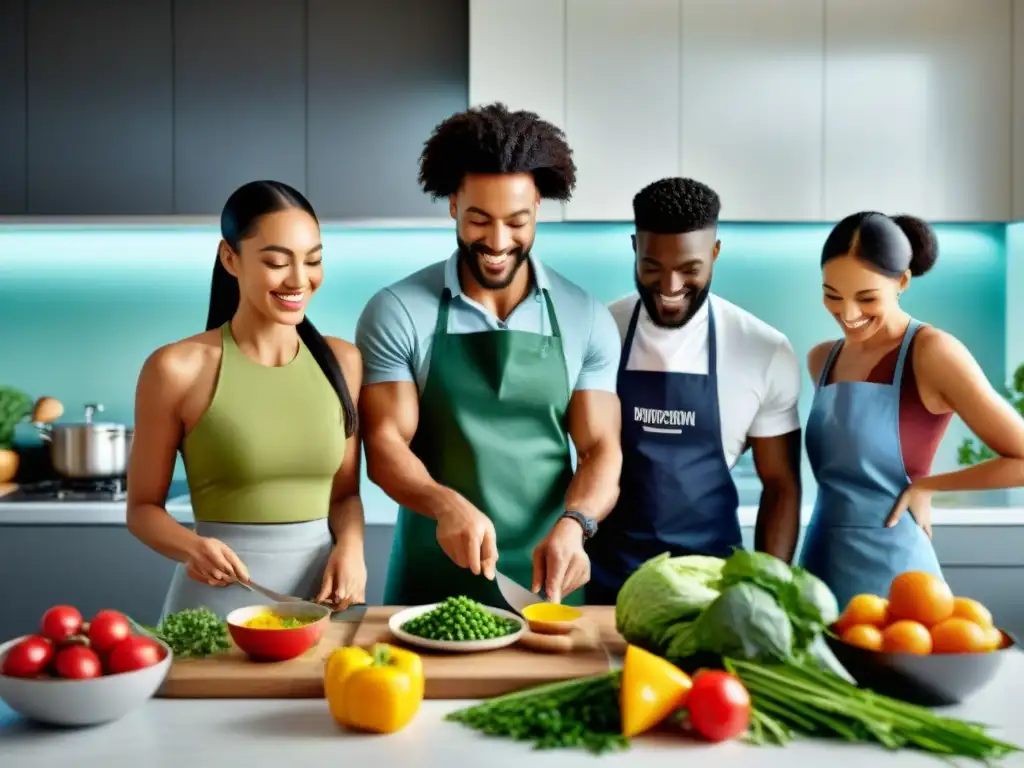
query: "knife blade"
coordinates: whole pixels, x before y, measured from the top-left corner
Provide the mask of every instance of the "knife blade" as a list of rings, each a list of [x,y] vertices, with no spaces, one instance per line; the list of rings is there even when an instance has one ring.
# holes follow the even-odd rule
[[[262,586],[250,580],[248,583],[239,581],[237,583],[247,589],[265,596],[276,602],[288,603],[297,602],[302,603],[307,602],[312,603],[312,601],[297,597],[283,594]]]
[[[508,577],[497,571],[496,581],[503,598],[512,608],[515,612],[521,614],[526,607],[538,603],[547,602],[544,598],[526,589]]]
[[[361,622],[368,606],[364,603],[353,604],[343,610],[332,613],[330,621],[334,622],[353,623]]]

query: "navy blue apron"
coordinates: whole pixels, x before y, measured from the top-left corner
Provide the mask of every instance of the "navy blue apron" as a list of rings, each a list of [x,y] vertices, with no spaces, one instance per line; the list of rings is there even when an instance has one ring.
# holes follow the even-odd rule
[[[827,383],[829,374],[842,346],[842,340],[835,344],[820,375],[806,429],[807,453],[818,487],[814,510],[800,555],[800,564],[823,580],[834,593],[841,609],[856,594],[865,593],[886,596],[893,577],[908,570],[923,571],[942,577],[941,569],[930,540],[908,511],[892,529],[884,526],[897,500],[910,483],[903,461],[899,431],[900,390],[910,342],[921,325],[912,319],[902,342],[892,383],[852,382]]]
[[[623,465],[618,504],[587,545],[593,573],[586,589],[587,604],[613,604],[624,581],[644,562],[667,551],[676,556],[695,554],[724,557],[743,545],[738,516],[739,496],[723,451],[718,394],[716,332],[713,308],[708,306],[708,375],[684,373],[626,370],[642,305],[638,300],[630,321],[619,365],[617,389],[621,404]]]

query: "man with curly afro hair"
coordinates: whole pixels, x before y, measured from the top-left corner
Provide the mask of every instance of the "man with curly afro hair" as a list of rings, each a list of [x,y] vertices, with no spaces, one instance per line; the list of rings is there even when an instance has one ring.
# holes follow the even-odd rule
[[[358,321],[356,337],[365,364],[362,415],[369,477],[400,505],[385,594],[385,604],[416,606],[463,594],[488,605],[502,605],[495,569],[527,589],[545,592],[550,600],[578,603],[591,571],[584,544],[615,503],[621,466],[620,413],[615,388],[621,342],[610,311],[582,289],[543,264],[532,254],[541,200],[568,201],[575,184],[575,165],[563,131],[532,113],[494,104],[453,115],[436,127],[421,155],[419,181],[434,199],[447,199],[457,235],[454,253],[377,293]],[[577,466],[573,471],[570,444],[576,448]]]
[[[799,530],[801,441],[798,402],[802,372],[791,345],[782,334],[739,307],[710,292],[713,269],[719,254],[718,223],[721,206],[719,197],[709,186],[689,178],[664,178],[645,187],[633,198],[635,231],[632,237],[636,292],[610,305],[624,342],[617,385],[623,413],[621,493],[616,507],[602,527],[602,535],[587,544],[594,574],[587,590],[587,603],[613,603],[624,580],[643,562],[664,552],[725,557],[743,545],[738,515],[739,495],[730,471],[749,446],[762,487],[755,537],[756,548],[790,562]]]

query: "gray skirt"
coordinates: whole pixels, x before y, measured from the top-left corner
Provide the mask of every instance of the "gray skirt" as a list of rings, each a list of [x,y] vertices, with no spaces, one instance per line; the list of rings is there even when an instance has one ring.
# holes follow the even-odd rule
[[[260,585],[283,594],[310,599],[315,598],[321,586],[323,573],[333,545],[327,519],[287,524],[260,524],[196,523],[197,535],[218,539],[234,551],[245,565],[251,578]],[[168,615],[187,608],[207,607],[222,618],[235,609],[272,601],[237,584],[214,588],[189,578],[184,564],[179,564],[175,570],[161,613],[161,620]]]

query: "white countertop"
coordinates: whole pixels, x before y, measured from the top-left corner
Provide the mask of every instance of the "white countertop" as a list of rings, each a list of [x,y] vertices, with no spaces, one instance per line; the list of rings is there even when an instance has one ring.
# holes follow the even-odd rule
[[[894,766],[901,768],[939,768],[944,764],[935,757],[911,751],[887,752],[881,747],[799,739],[785,748],[753,747],[737,742],[715,745],[702,744],[682,735],[666,734],[635,739],[631,750],[598,757],[576,750],[533,751],[528,745],[483,737],[462,726],[442,721],[444,714],[469,702],[428,701],[406,730],[386,737],[346,733],[333,723],[323,700],[155,700],[113,724],[82,730],[53,730],[30,727],[0,705],[0,746],[3,768],[32,768],[65,764],[111,768],[178,768],[182,765],[268,767],[287,765],[313,766],[431,768],[484,765],[488,768],[575,768],[642,765],[646,768],[675,768],[699,763],[704,768],[740,765],[770,768],[815,768],[826,763],[831,768]],[[1016,653],[1007,658],[1000,677],[962,706],[949,709],[949,715],[990,724],[1001,739],[1024,746],[1024,723],[1019,704],[1019,690],[1024,681],[1024,654]],[[1024,755],[1014,755],[997,764],[1010,768],[1024,766]]]
[[[38,502],[0,501],[0,525],[125,525],[126,502],[74,502],[68,501]],[[937,498],[933,510],[933,523],[937,526],[1007,526],[1024,525],[1024,504],[992,502],[989,497],[978,494],[964,496],[962,500],[954,499],[942,500]],[[367,525],[395,525],[397,510],[397,504],[385,502],[364,504]],[[169,499],[166,506],[169,513],[180,522],[191,525],[193,518],[188,496]],[[756,520],[757,504],[745,504],[738,509],[741,527],[753,527]],[[805,525],[810,519],[812,507],[807,504],[801,513]]]

